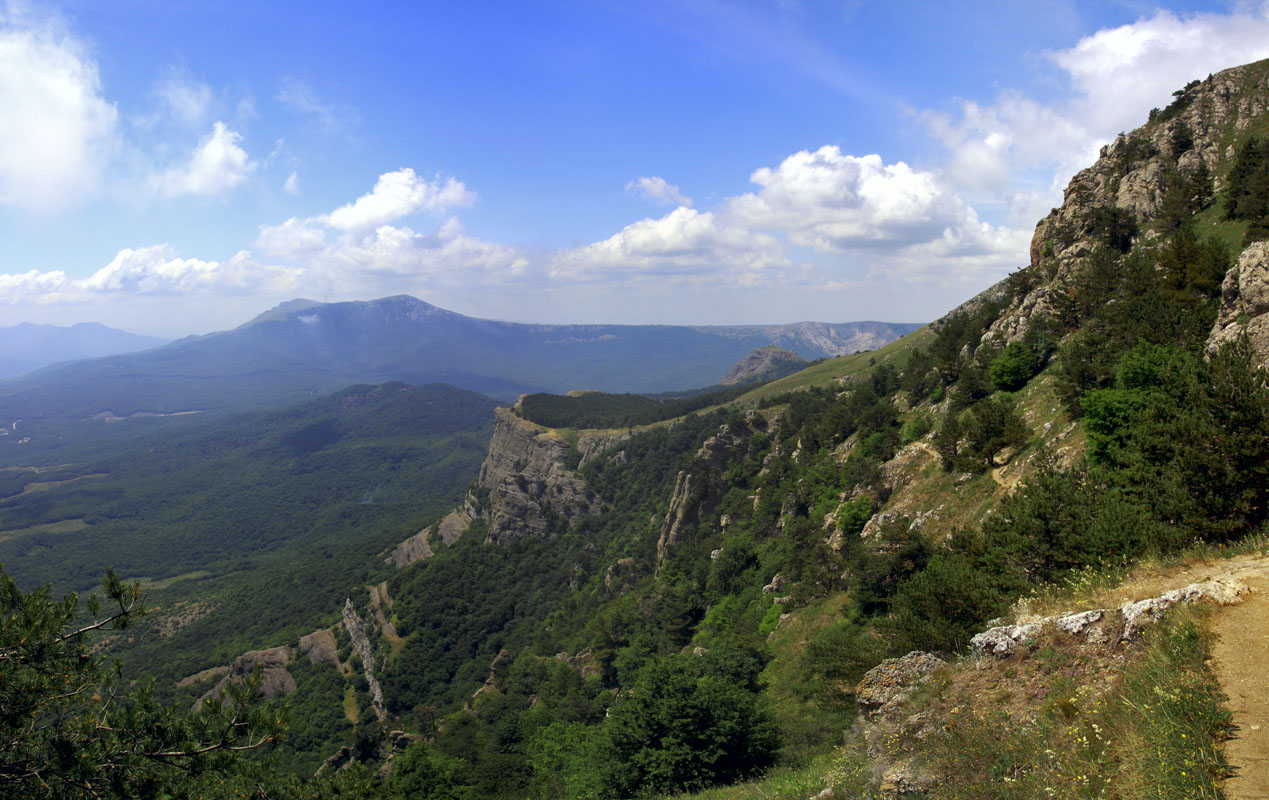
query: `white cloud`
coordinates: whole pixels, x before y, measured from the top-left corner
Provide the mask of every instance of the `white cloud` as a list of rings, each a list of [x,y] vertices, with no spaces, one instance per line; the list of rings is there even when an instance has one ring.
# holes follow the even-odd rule
[[[458,220],[450,219],[433,234],[419,234],[407,227],[381,226],[367,236],[338,243],[330,248],[319,261],[319,268],[334,269],[344,278],[359,280],[358,275],[385,278],[408,277],[417,281],[451,275],[461,280],[494,281],[521,275],[528,266],[528,260],[515,248],[485,241],[467,235]]]
[[[213,100],[212,90],[207,84],[193,80],[178,71],[170,71],[156,83],[154,90],[167,113],[176,119],[188,125],[201,125],[207,117]]]
[[[114,296],[178,295],[209,292],[218,293],[266,292],[293,291],[301,272],[293,268],[263,265],[253,259],[249,252],[241,251],[224,263],[180,257],[169,244],[120,250],[111,261],[88,277],[80,279],[69,278],[61,271],[0,274],[0,298],[11,305],[77,302]]]
[[[669,184],[663,177],[655,176],[653,177],[640,177],[627,183],[625,187],[626,191],[658,204],[663,205],[676,205],[689,207],[693,205],[692,200],[681,193],[677,185]]]
[[[1164,10],[1134,23],[1088,35],[1070,48],[1046,54],[1048,59],[1066,74],[1071,92],[1064,101],[1043,104],[1014,89],[1003,90],[992,104],[961,103],[957,114],[927,112],[921,115],[933,137],[947,148],[949,158],[943,172],[954,186],[1006,204],[1015,223],[1030,225],[1061,200],[1063,188],[1076,171],[1094,162],[1099,148],[1120,133],[1143,125],[1151,108],[1167,106],[1174,91],[1193,80],[1235,65],[1269,57],[1269,14],[1263,6],[1224,14],[1205,13],[1182,16]]]
[[[294,112],[314,119],[323,132],[329,134],[345,134],[359,123],[360,119],[355,109],[345,105],[326,102],[304,81],[292,77],[283,80],[275,97],[277,101]]]
[[[356,232],[375,228],[399,218],[424,210],[442,212],[450,208],[472,205],[476,196],[468,191],[463,183],[450,176],[443,184],[439,178],[435,181],[428,181],[417,175],[413,169],[404,168],[381,175],[372,191],[353,202],[336,209],[323,218],[323,222],[337,229]]]
[[[74,203],[94,188],[117,146],[117,110],[104,98],[97,67],[80,42],[50,24],[24,24],[25,19],[0,15],[0,136],[0,204],[48,211]]]
[[[762,188],[756,193],[747,193],[731,199],[724,205],[726,216],[747,227],[784,232],[792,244],[822,251],[840,251],[862,247],[899,246],[930,241],[967,223],[967,205],[944,188],[934,174],[916,170],[901,161],[887,166],[878,155],[854,156],[842,154],[836,146],[824,146],[813,152],[801,151],[786,158],[778,167],[757,169],[750,180]]]
[[[868,274],[883,277],[956,283],[997,279],[1026,261],[1027,235],[1020,231],[983,222],[973,208],[932,172],[917,170],[901,162],[886,165],[879,155],[852,156],[831,145],[812,151],[798,151],[775,167],[761,167],[750,176],[758,191],[723,199],[715,210],[703,212],[681,206],[663,217],[635,222],[605,240],[556,254],[547,273],[560,281],[620,281],[646,276],[685,282],[768,286],[803,281],[826,286],[845,286],[851,282],[842,275]],[[814,254],[809,260],[797,260],[799,249]]]
[[[243,136],[228,128],[223,122],[217,121],[211,133],[201,139],[188,164],[182,167],[170,169],[153,179],[152,183],[157,190],[167,196],[190,194],[205,196],[213,196],[226,193],[242,182],[257,166],[240,145]]]
[[[486,241],[467,234],[458,220],[452,217],[432,233],[419,233],[408,227],[388,225],[389,221],[421,211],[442,211],[448,207],[471,204],[476,197],[457,179],[427,181],[408,168],[382,175],[371,192],[329,213],[307,218],[292,218],[279,225],[260,227],[254,248],[283,261],[302,265],[306,275],[336,293],[365,293],[372,290],[401,291],[401,284],[420,288],[434,282],[475,283],[497,282],[521,278],[531,263],[519,248]]]
[[[547,270],[552,278],[563,280],[623,280],[641,277],[673,277],[700,280],[735,280],[747,285],[760,283],[766,274],[792,266],[781,243],[771,235],[728,224],[712,212],[702,212],[681,206],[660,219],[646,219],[630,224],[608,239],[558,254]]]
[[[321,252],[328,245],[324,229],[312,220],[302,220],[294,217],[277,226],[261,226],[255,245],[267,254],[290,261],[301,260]]]
[[[297,196],[301,193],[299,183],[298,174],[294,171],[292,171],[284,182],[283,189],[286,193],[293,196]]]

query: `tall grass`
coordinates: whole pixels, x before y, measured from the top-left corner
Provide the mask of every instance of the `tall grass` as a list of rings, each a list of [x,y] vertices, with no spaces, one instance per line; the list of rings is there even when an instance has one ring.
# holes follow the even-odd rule
[[[933,763],[940,782],[931,797],[1015,800],[1046,798],[1119,798],[1130,800],[1152,798],[1216,800],[1222,796],[1218,785],[1228,772],[1218,746],[1228,735],[1230,721],[1215,679],[1205,663],[1210,649],[1200,610],[1178,609],[1152,631],[1131,657],[1120,681],[1108,692],[1097,686],[1053,685],[1034,715],[992,707],[988,697],[974,708],[954,709],[934,745]]]

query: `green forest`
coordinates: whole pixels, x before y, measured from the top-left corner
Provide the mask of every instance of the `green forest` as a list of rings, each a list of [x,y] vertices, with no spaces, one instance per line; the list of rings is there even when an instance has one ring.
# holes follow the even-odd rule
[[[1269,510],[1269,391],[1263,357],[1245,336],[1208,350],[1226,276],[1244,245],[1269,238],[1269,145],[1242,132],[1219,184],[1209,170],[1163,170],[1159,212],[1148,220],[1091,196],[1073,217],[1054,216],[1031,264],[940,321],[874,353],[845,356],[776,382],[674,398],[592,393],[524,396],[516,411],[539,435],[576,444],[585,429],[625,432],[603,450],[551,467],[579,475],[595,503],[572,524],[495,545],[486,541],[491,507],[511,490],[479,483],[495,401],[445,386],[357,386],[302,406],[174,429],[91,453],[66,451],[55,468],[8,467],[0,484],[0,558],[6,611],[1,629],[0,789],[29,797],[524,798],[658,798],[728,786],[832,756],[858,717],[853,687],[880,660],[917,651],[963,656],[972,637],[1022,599],[1088,575],[1205,546],[1222,547],[1264,534]],[[195,702],[214,680],[176,681],[325,628],[333,631],[334,657],[292,663],[295,691],[261,699],[259,672],[218,699]],[[964,507],[931,521],[895,499],[899,461],[929,452],[931,460],[902,488],[930,506],[962,499]],[[1101,162],[1120,179],[1161,152],[1142,131],[1123,137]],[[392,545],[427,530],[430,555],[399,570],[383,562]],[[1196,636],[1181,623],[1166,630],[1178,659],[1202,668]],[[368,658],[339,615],[345,605],[373,625]],[[471,520],[462,536],[447,544],[435,523],[456,506]],[[1018,336],[997,335],[1011,309],[1041,296]],[[1143,130],[1172,123],[1193,100],[1189,86]],[[1194,145],[1194,134],[1174,124],[1168,144],[1173,164]],[[192,618],[168,632],[158,622],[182,603]],[[75,594],[106,575],[101,598],[81,603]],[[1047,447],[1066,421],[1077,445]],[[1192,780],[1217,781],[1221,766],[1212,760]],[[534,482],[520,462],[514,481],[524,493]],[[379,713],[370,674],[384,693]]]

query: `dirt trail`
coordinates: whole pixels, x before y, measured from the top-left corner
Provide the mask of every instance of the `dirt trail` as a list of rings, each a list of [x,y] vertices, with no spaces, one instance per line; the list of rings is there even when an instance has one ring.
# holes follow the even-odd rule
[[[1014,488],[1020,482],[1020,476],[1016,476],[1008,479],[1002,476],[1002,470],[1006,469],[1012,464],[1012,458],[1009,462],[996,466],[989,471],[992,478],[1001,488],[1008,489]],[[940,461],[941,457],[933,446],[922,440],[913,443],[919,448],[933,457],[936,461]]]
[[[1213,667],[1228,701],[1236,728],[1235,737],[1226,744],[1225,755],[1236,774],[1225,783],[1226,800],[1269,800],[1269,674],[1266,670],[1269,665],[1269,559],[1244,557],[1231,560],[1229,572],[1247,584],[1251,591],[1241,603],[1221,609],[1214,619],[1214,629],[1218,638],[1212,652]]]

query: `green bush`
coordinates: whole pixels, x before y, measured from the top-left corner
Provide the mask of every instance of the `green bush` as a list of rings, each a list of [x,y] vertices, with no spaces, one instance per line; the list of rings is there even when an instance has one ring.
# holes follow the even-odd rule
[[[1012,342],[990,363],[989,372],[993,384],[998,390],[1015,391],[1023,387],[1037,371],[1037,360],[1034,353],[1020,342]]]
[[[733,675],[707,670],[705,659],[690,655],[657,656],[646,663],[628,692],[611,707],[605,726],[614,756],[613,787],[621,797],[655,791],[670,792],[735,781],[761,773],[774,762],[779,741],[772,721],[758,703],[758,694]]]

